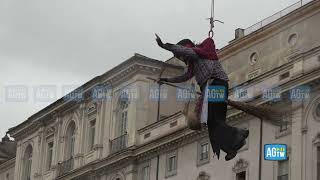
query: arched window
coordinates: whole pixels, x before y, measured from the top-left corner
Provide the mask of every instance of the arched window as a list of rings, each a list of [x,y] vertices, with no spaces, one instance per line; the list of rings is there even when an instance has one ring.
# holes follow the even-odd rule
[[[66,156],[67,160],[70,159],[74,158],[75,150],[75,123],[72,121],[69,125],[67,130],[67,134],[65,135],[67,135],[66,144],[67,147],[66,148],[67,151]]]
[[[31,145],[29,145],[26,149],[24,155],[24,168],[23,179],[27,180],[31,180],[31,173],[32,161],[32,157],[33,149]]]
[[[120,97],[119,102],[119,112],[118,116],[119,118],[117,130],[117,135],[120,136],[125,135],[127,132],[128,114],[128,107],[129,101],[127,93],[123,93]]]

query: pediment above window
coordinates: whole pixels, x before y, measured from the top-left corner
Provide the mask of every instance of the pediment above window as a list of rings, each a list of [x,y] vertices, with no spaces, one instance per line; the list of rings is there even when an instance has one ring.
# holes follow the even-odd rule
[[[246,160],[242,159],[239,159],[235,164],[232,169],[234,173],[238,173],[243,171],[247,171],[245,170],[247,169],[249,164]]]

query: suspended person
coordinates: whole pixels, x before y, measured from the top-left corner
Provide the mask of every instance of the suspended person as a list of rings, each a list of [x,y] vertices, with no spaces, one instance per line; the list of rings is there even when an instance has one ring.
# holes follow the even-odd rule
[[[200,88],[202,96],[199,98],[203,100],[206,86],[208,81],[210,86],[223,86],[226,92],[225,101],[215,102],[208,102],[208,110],[207,123],[210,141],[214,154],[216,154],[219,160],[220,154],[220,149],[227,153],[224,160],[228,161],[232,159],[236,156],[239,149],[244,146],[246,142],[245,139],[249,136],[249,131],[230,126],[226,124],[226,119],[227,105],[226,100],[228,97],[228,82],[229,80],[227,75],[224,71],[218,59],[213,39],[209,38],[205,39],[201,44],[195,45],[190,39],[184,39],[178,42],[177,44],[163,43],[158,35],[156,33],[156,40],[159,46],[162,48],[172,52],[174,56],[185,63],[188,69],[186,73],[180,76],[169,78],[161,78],[158,80],[163,82],[178,83],[185,82],[194,76]],[[197,103],[197,116],[200,117],[202,103]]]

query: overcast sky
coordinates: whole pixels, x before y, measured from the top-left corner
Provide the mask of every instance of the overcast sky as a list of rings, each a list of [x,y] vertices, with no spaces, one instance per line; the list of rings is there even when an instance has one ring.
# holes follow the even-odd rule
[[[78,86],[103,73],[127,59],[137,52],[149,57],[161,60],[167,60],[171,54],[157,47],[154,38],[154,33],[157,32],[165,42],[171,42],[175,43],[182,38],[189,38],[197,42],[207,37],[208,23],[206,19],[210,14],[210,0],[67,0],[0,0],[0,134],[1,138],[9,128],[17,125],[41,109],[53,102],[37,102],[33,97],[33,88],[45,85],[49,85],[57,88],[57,99],[65,93],[61,89],[66,85]],[[216,24],[215,37],[218,48],[225,46],[228,42],[234,38],[234,29],[239,28],[246,28],[292,4],[298,0],[245,0],[241,1],[229,0],[216,0],[216,18],[222,20],[225,24]],[[25,102],[9,102],[6,98],[6,92],[11,86],[27,87],[29,96]]]

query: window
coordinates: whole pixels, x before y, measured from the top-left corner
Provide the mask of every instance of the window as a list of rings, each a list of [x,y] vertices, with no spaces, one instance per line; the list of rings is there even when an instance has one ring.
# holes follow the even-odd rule
[[[286,121],[280,125],[280,132],[286,132],[284,131],[288,130],[288,122]]]
[[[177,121],[173,121],[175,122],[170,123],[170,128],[177,126]]]
[[[285,136],[291,133],[291,126],[293,114],[293,113],[291,110],[285,113],[284,114],[282,118],[283,118],[283,122],[278,128],[278,132],[276,134],[276,138],[278,138],[284,136]]]
[[[209,153],[209,143],[207,139],[204,140],[199,142],[198,143],[197,161],[197,166],[201,166],[202,165],[210,162]]]
[[[278,175],[277,180],[288,180],[289,164],[288,158],[287,160],[281,161],[278,162]]]
[[[282,80],[288,78],[290,76],[290,72],[285,72],[287,73],[284,73],[280,75],[279,76],[279,80]]]
[[[52,165],[53,150],[53,142],[49,142],[51,143],[48,143],[47,148],[47,170],[50,170]]]
[[[142,180],[149,180],[149,173],[150,169],[149,166],[146,166],[142,168],[142,174],[141,172],[142,176]]]
[[[173,152],[169,154],[167,154],[166,172],[166,177],[172,176],[177,174],[177,152],[175,152],[177,151]]]
[[[128,99],[126,98],[120,98],[120,110],[119,114],[120,116],[120,120],[118,126],[118,136],[121,136],[126,134],[127,132],[127,127],[128,111]]]
[[[236,180],[246,180],[246,173],[247,172],[243,171],[236,174]]]
[[[90,121],[89,130],[89,150],[92,151],[94,147],[95,137],[95,130],[96,122],[97,121],[94,120]]]
[[[170,172],[176,170],[176,156],[173,156],[169,158],[168,171]]]
[[[316,114],[319,118],[320,116],[320,103],[319,103],[316,108]]]
[[[209,146],[207,142],[206,144],[202,144],[200,150],[201,148],[200,157],[200,161],[202,161],[208,159]]]
[[[23,177],[25,177],[25,180],[31,180],[31,174],[32,160],[32,156],[33,150],[30,144],[26,149],[24,156],[24,172]]]
[[[75,123],[72,121],[69,126],[67,132],[67,142],[66,140],[67,146],[67,152],[66,156],[67,160],[72,159],[74,158],[75,152],[74,153],[75,149]]]
[[[317,180],[320,180],[320,146],[318,146],[317,149]]]
[[[248,169],[249,163],[245,160],[240,158],[238,161],[237,160],[235,164],[232,169],[232,170],[234,173],[234,179],[239,180],[246,180],[246,177]]]

